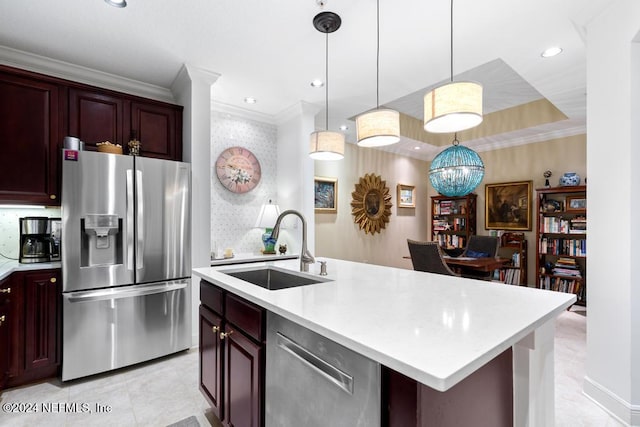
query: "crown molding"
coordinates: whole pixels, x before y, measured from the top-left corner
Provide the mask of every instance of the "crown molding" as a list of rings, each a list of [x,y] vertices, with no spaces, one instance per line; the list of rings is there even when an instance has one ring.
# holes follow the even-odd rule
[[[258,121],[264,123],[275,125],[276,123],[274,116],[250,110],[216,101],[212,99],[211,103],[211,107],[212,111],[216,112],[229,114],[243,118]]]
[[[175,103],[175,98],[169,89],[143,82],[100,71],[39,55],[14,49],[0,45],[0,64],[48,75],[59,78],[134,95],[166,102]]]

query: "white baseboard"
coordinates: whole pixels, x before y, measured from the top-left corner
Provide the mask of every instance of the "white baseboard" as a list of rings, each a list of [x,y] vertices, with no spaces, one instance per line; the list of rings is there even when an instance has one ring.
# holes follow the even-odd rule
[[[585,375],[583,389],[583,393],[595,403],[619,421],[628,426],[640,426],[640,405],[633,405],[618,396],[609,390]]]

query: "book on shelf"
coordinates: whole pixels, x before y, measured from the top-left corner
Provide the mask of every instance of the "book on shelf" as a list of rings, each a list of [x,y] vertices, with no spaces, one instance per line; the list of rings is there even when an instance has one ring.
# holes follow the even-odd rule
[[[563,276],[581,278],[582,274],[580,268],[575,259],[571,258],[560,257],[556,262],[552,270],[552,275]]]
[[[583,285],[581,281],[573,279],[567,278],[553,277],[545,276],[541,276],[539,282],[539,287],[542,289],[568,293],[578,294],[582,288]]]

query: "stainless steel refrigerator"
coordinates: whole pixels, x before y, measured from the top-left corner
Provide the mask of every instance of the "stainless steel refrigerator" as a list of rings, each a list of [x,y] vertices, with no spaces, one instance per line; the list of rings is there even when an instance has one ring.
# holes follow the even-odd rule
[[[63,150],[62,167],[62,261],[63,297],[62,380],[66,381],[138,363],[189,348],[191,343],[191,270],[190,247],[191,232],[190,209],[190,164],[149,158],[83,151]]]

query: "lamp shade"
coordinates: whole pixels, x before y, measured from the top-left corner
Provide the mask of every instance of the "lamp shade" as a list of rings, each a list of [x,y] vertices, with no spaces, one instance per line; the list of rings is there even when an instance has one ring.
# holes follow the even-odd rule
[[[275,224],[280,213],[279,207],[275,204],[271,204],[271,200],[269,203],[262,206],[254,227],[259,228],[273,228]]]
[[[356,119],[357,145],[363,147],[376,147],[394,144],[400,140],[399,112],[388,109],[376,109],[358,116]]]
[[[315,160],[339,160],[344,157],[345,143],[345,139],[343,134],[338,132],[324,131],[317,131],[310,134],[310,147],[309,156]]]
[[[461,196],[467,195],[477,188],[484,176],[484,165],[479,155],[474,151],[466,147],[459,145],[453,145],[440,153],[434,158],[431,164],[429,172],[429,178],[432,185],[440,194],[450,197]]]
[[[482,95],[482,86],[474,82],[459,81],[447,84],[434,89],[426,94],[424,98],[424,129],[429,132],[436,133],[452,133],[472,128],[480,124],[483,120],[482,113],[483,104]]]

